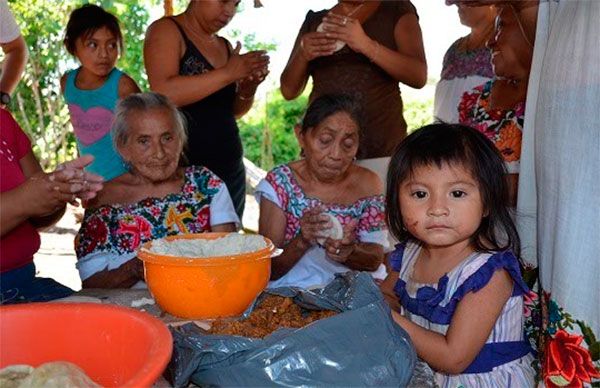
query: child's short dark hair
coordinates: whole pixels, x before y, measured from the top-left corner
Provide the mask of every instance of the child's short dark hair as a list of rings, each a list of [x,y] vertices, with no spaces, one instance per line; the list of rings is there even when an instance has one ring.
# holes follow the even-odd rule
[[[102,8],[96,5],[90,4],[86,4],[71,12],[67,25],[63,42],[67,50],[70,54],[75,55],[75,44],[77,39],[83,36],[85,38],[90,36],[103,27],[105,27],[114,34],[118,42],[121,53],[123,50],[123,39],[117,18],[112,14],[106,11]]]
[[[405,138],[396,148],[390,162],[387,178],[386,217],[391,233],[400,241],[414,238],[404,226],[399,201],[399,188],[402,182],[409,178],[417,167],[433,165],[440,167],[445,163],[462,165],[471,172],[478,184],[486,215],[472,238],[472,243],[478,251],[500,250],[511,249],[518,257],[520,253],[520,240],[508,209],[508,188],[506,180],[506,171],[503,160],[493,143],[477,130],[458,124],[437,123],[422,127]]]

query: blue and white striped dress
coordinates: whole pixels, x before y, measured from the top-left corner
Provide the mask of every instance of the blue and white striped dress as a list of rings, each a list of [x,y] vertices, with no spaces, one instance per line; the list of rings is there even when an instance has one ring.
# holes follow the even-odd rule
[[[413,268],[422,246],[412,242],[406,244],[398,244],[390,259],[393,270],[400,274],[394,290],[401,303],[404,316],[422,327],[442,334],[446,333],[455,310],[462,297],[470,292],[476,292],[487,284],[496,270],[505,269],[514,281],[513,293],[506,303],[486,343],[472,364],[461,375],[451,375],[436,372],[436,383],[441,387],[534,387],[534,369],[530,366],[533,359],[532,350],[524,335],[523,295],[528,290],[521,277],[518,261],[512,252],[485,253],[475,252],[439,280],[437,284],[423,284],[412,281]]]

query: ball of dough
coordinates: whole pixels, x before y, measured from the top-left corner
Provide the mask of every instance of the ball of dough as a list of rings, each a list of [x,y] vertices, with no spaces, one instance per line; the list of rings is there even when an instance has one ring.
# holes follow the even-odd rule
[[[72,363],[64,361],[57,361],[43,364],[33,370],[31,374],[20,383],[19,388],[33,388],[37,387],[54,388],[95,388],[100,386],[90,379],[82,369],[76,365]]]
[[[332,224],[331,228],[323,232],[323,237],[317,239],[317,242],[322,245],[325,243],[326,238],[330,238],[335,240],[339,240],[343,238],[343,228],[339,220],[333,215],[329,213],[320,213],[323,215],[328,216]]]
[[[18,364],[8,366],[0,370],[0,387],[5,388],[18,388],[23,380],[25,379],[33,372],[34,368],[29,365],[24,365]]]
[[[337,40],[336,39],[335,45],[334,52],[336,52],[340,50],[346,45],[343,41]],[[316,30],[318,32],[324,32],[324,27],[322,22],[321,24],[319,24]]]

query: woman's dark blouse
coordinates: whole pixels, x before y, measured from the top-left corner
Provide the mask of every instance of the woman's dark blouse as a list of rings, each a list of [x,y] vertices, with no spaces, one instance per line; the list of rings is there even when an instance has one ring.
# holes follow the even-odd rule
[[[219,176],[225,176],[230,172],[238,168],[243,155],[243,150],[238,128],[234,114],[234,104],[236,92],[236,84],[232,83],[208,96],[203,99],[180,108],[187,118],[188,136],[188,145],[185,153],[190,165],[204,165]],[[196,75],[214,70],[214,68],[187,36],[179,25],[175,22],[185,42],[186,50],[180,61],[179,70],[179,75]]]
[[[406,123],[403,117],[403,106],[398,82],[381,68],[364,55],[357,53],[346,46],[339,51],[329,56],[316,58],[309,63],[309,73],[313,79],[313,88],[310,98],[310,102],[320,95],[346,93],[357,98],[363,109],[363,132],[358,157],[363,158],[372,158],[390,156],[394,148],[406,136]],[[395,0],[393,1],[382,1],[378,8],[362,25],[366,34],[381,45],[393,50],[397,50],[394,34],[395,27],[399,19],[407,13],[417,13],[410,1]],[[314,32],[328,11],[324,10],[317,12],[309,11],[299,33]]]

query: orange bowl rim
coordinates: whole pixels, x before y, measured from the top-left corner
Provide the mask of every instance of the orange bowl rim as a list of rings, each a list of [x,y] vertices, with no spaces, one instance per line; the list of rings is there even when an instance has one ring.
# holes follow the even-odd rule
[[[257,251],[231,255],[207,257],[185,257],[170,255],[165,255],[153,253],[149,251],[153,241],[149,241],[140,246],[138,250],[138,258],[144,262],[157,264],[168,265],[201,266],[207,266],[229,264],[233,264],[232,258],[235,262],[244,261],[263,260],[270,257],[275,250],[275,247],[271,240],[261,235],[266,244],[266,247]],[[167,241],[171,241],[181,239],[199,239],[210,240],[220,238],[232,233],[224,232],[205,232],[207,233],[185,234],[164,237]]]
[[[149,314],[127,307],[116,305],[83,302],[63,303],[59,302],[45,303],[39,303],[33,303],[9,305],[0,306],[0,316],[11,311],[23,311],[21,312],[50,310],[51,311],[59,311],[63,309],[79,309],[85,311],[94,311],[101,312],[112,311],[125,316],[134,317],[137,321],[141,321],[153,332],[149,355],[148,362],[124,384],[132,386],[149,387],[160,378],[171,358],[173,346],[173,342],[171,334],[169,330],[165,324],[157,318]]]

